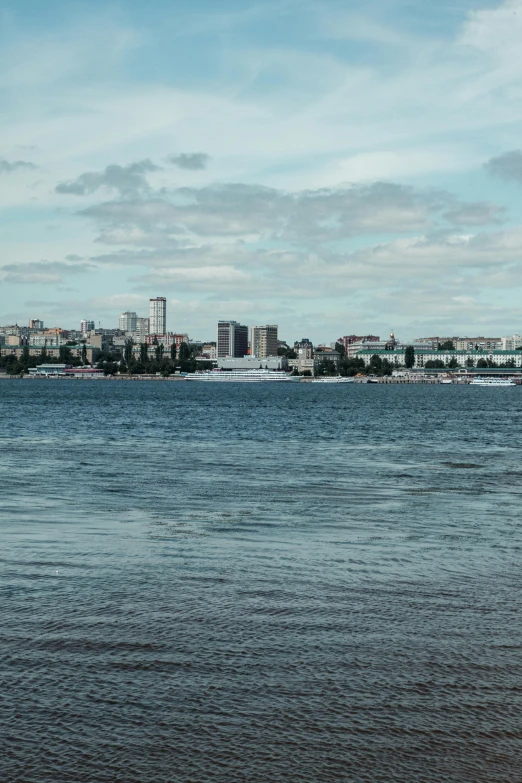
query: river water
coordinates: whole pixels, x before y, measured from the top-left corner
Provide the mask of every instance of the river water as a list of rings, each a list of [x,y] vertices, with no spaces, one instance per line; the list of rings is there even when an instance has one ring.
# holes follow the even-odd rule
[[[5,380],[0,382],[0,776],[1,783],[284,783],[343,781],[378,783],[508,783],[522,780],[522,571],[522,389],[454,386],[209,384]]]

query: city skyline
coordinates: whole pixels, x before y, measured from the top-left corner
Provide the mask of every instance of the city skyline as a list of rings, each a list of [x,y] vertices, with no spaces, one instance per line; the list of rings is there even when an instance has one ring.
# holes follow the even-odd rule
[[[399,331],[405,338],[468,329],[476,333],[518,331],[522,248],[522,154],[519,136],[522,109],[514,99],[521,75],[522,0],[461,0],[443,9],[416,1],[407,8],[397,0],[377,0],[365,9],[327,0],[319,9],[303,0],[259,5],[231,0],[217,7],[206,0],[148,7],[131,0],[121,8],[74,6],[54,0],[38,11],[30,0],[7,1],[0,36],[6,100],[0,138],[0,242],[0,323],[36,317],[71,328],[82,317],[107,324],[114,311],[148,312],[148,290],[161,291],[168,301],[168,328],[207,335],[220,316],[254,324],[278,322],[281,333],[295,336],[314,332],[321,341],[348,323],[357,333]]]
[[[497,348],[513,350],[522,345],[522,337],[519,332],[507,330],[508,334],[498,331],[480,335],[469,330],[459,333],[455,331],[437,335],[418,335],[414,338],[398,339],[393,331],[382,339],[380,335],[340,334],[332,340],[332,335],[326,340],[281,337],[278,324],[242,324],[232,319],[219,319],[214,326],[214,335],[197,338],[166,327],[167,304],[164,297],[149,298],[149,317],[141,317],[134,311],[121,312],[109,325],[103,326],[85,318],[69,330],[57,324],[50,326],[39,318],[31,318],[28,323],[0,324],[0,336],[8,334],[37,333],[41,335],[64,333],[88,338],[90,333],[124,333],[133,338],[135,344],[151,339],[178,337],[183,334],[191,343],[215,343],[218,356],[243,356],[247,345],[253,355],[264,356],[276,355],[279,343],[302,347],[306,345],[314,346],[342,344],[348,354],[352,344],[375,343],[388,349],[401,345],[431,344],[434,348],[438,342],[456,341],[455,350],[477,349],[486,350]]]

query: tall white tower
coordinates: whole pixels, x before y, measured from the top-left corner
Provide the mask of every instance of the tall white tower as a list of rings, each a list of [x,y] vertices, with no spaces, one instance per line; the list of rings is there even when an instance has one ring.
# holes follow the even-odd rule
[[[166,298],[162,297],[158,297],[150,300],[149,319],[149,334],[166,335]]]

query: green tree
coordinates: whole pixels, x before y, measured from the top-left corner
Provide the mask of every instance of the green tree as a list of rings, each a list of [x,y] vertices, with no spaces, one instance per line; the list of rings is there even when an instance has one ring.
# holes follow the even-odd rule
[[[317,375],[337,375],[337,368],[335,363],[333,360],[325,358],[321,360],[321,361],[318,365],[316,372]]]
[[[457,368],[460,366],[458,361],[456,357],[454,355],[449,361],[447,366],[449,367],[447,368],[453,369]]]
[[[472,357],[469,357],[466,361],[466,366],[469,368],[473,368],[474,366],[474,361]]]
[[[383,375],[392,375],[393,365],[388,359],[384,358],[382,361],[382,371]]]
[[[86,365],[87,361],[87,350],[85,342],[84,344],[83,342],[81,350],[81,354],[82,364]]]
[[[146,367],[148,363],[148,347],[146,343],[141,343],[140,346],[140,361],[144,368],[145,367]]]
[[[482,358],[480,358],[477,362],[477,368],[486,368],[488,367],[488,363],[486,359]]]
[[[286,345],[282,346],[279,346],[277,350],[277,356],[285,356],[288,358],[294,359],[298,357],[294,349]]]
[[[441,369],[445,367],[443,360],[428,360],[425,364],[425,369]]]
[[[156,340],[155,346],[156,344],[155,351],[155,357],[157,362],[161,362],[163,358],[164,351],[164,347],[163,343],[158,343]]]
[[[176,344],[175,342],[172,342],[170,349],[170,357],[172,362],[175,362],[176,360],[177,349]]]
[[[352,358],[346,358],[341,361],[339,367],[339,371],[341,375],[346,376],[354,376],[359,373],[366,373],[367,370],[363,359],[354,357]]]
[[[415,351],[413,346],[407,346],[405,350],[404,358],[405,366],[410,369],[414,367],[415,363]]]
[[[190,348],[188,344],[184,342],[182,342],[179,347],[179,361],[184,362],[188,361],[191,357],[191,353]]]
[[[344,358],[345,352],[344,343],[339,342],[335,342],[335,351],[336,351],[340,354],[341,358]]]
[[[372,373],[378,373],[382,372],[382,368],[383,364],[382,360],[379,355],[375,354],[371,358],[369,368]]]
[[[63,364],[72,364],[72,354],[71,349],[68,345],[63,345],[59,347],[59,362]]]
[[[452,340],[448,340],[446,341],[438,344],[438,350],[445,351],[451,350],[455,350],[455,346]]]
[[[119,367],[117,363],[113,361],[107,361],[106,363],[105,361],[103,368],[105,376],[106,375],[115,375],[118,371]]]
[[[133,358],[133,343],[132,339],[128,339],[130,340],[126,340],[124,348],[124,360],[128,367],[130,366]]]

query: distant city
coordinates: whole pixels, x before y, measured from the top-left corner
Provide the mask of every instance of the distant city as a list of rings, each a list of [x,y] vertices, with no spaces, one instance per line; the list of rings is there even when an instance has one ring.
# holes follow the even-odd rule
[[[114,328],[97,328],[93,319],[84,318],[77,329],[49,328],[39,319],[32,319],[27,326],[15,325],[0,326],[0,371],[11,374],[37,373],[39,368],[55,365],[76,368],[76,373],[133,374],[153,373],[162,375],[216,368],[226,371],[271,370],[302,376],[375,374],[391,375],[403,369],[412,371],[427,370],[436,371],[486,369],[519,370],[522,366],[522,336],[517,333],[506,336],[467,336],[451,335],[422,337],[403,343],[392,333],[385,340],[374,334],[341,336],[327,344],[314,344],[308,336],[290,344],[280,338],[277,324],[246,325],[233,320],[218,320],[215,335],[206,342],[192,340],[188,334],[167,331],[167,301],[165,297],[150,298],[148,318],[131,311],[121,313]]]

